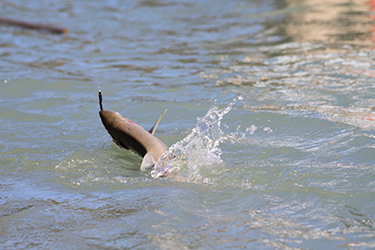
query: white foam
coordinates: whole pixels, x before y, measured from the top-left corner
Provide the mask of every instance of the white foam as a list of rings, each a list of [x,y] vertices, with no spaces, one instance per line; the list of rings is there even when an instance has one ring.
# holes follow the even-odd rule
[[[222,131],[221,126],[221,122],[224,116],[231,111],[238,98],[235,98],[226,108],[220,109],[214,105],[203,118],[198,118],[197,124],[185,138],[171,146],[169,150],[159,159],[151,173],[152,177],[156,178],[161,177],[169,173],[176,173],[188,181],[205,180],[201,175],[202,170],[207,171],[213,171],[215,166],[224,163],[221,158],[222,152],[219,144],[231,138]]]

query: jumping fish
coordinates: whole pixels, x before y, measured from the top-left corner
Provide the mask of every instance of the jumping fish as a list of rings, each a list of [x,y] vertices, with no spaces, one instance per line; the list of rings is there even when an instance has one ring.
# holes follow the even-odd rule
[[[103,109],[101,92],[99,89],[99,104],[100,108],[99,115],[104,126],[113,139],[113,140],[118,146],[129,150],[129,148],[144,158],[141,165],[141,169],[148,169],[153,167],[158,160],[168,149],[166,145],[154,135],[156,128],[162,117],[167,110],[165,110],[151,130],[147,131],[142,127],[130,119],[124,117],[117,112],[109,111]]]

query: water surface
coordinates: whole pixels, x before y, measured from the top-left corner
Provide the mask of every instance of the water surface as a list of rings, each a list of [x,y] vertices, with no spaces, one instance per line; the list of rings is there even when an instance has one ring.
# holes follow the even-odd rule
[[[222,1],[114,1],[15,1],[0,2],[0,14],[12,18],[46,23],[68,27],[69,33],[62,36],[1,25],[0,54],[0,155],[0,248],[5,249],[192,249],[250,248],[255,249],[367,249],[375,246],[375,157],[374,33],[374,6],[367,2],[338,0],[326,2],[314,0]],[[97,94],[98,88],[102,89],[104,109],[117,111],[149,129],[165,108],[169,108],[155,134],[171,148],[153,171],[140,171],[141,158],[131,152],[120,149],[112,141],[99,120]],[[173,171],[182,179],[158,178],[159,171]]]

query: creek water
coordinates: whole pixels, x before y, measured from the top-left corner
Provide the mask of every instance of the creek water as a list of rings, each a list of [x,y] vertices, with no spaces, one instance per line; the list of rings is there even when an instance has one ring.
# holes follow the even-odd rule
[[[88,1],[15,0],[0,2],[0,15],[11,18],[63,26],[69,29],[69,34],[60,35],[0,25],[0,249],[193,249],[366,249],[375,247],[375,113],[374,8],[373,1],[350,0],[268,0],[202,1],[184,0]],[[140,170],[141,158],[130,151],[117,148],[99,120],[98,89],[103,93],[104,109],[116,111],[149,129],[164,110],[168,109],[154,134],[171,148],[152,170]],[[158,178],[164,171],[171,171],[180,178]]]

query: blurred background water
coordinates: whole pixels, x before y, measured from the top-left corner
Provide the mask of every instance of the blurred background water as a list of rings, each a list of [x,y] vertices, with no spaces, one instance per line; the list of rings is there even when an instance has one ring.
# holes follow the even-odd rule
[[[267,0],[203,1],[181,0],[138,0],[134,1],[102,0],[26,1],[15,0],[0,2],[0,15],[16,19],[65,26],[70,32],[62,36],[1,25],[0,52],[0,249],[191,249],[258,248],[267,249],[366,249],[375,247],[375,106],[374,83],[375,73],[374,50],[375,1],[359,0]],[[155,134],[171,148],[169,155],[174,155],[173,171],[184,177],[184,181],[157,177],[157,173],[139,170],[141,159],[134,153],[120,149],[111,140],[100,121],[97,94],[99,87],[103,93],[103,108],[116,111],[149,129],[164,109],[169,108]],[[157,164],[162,169],[167,158]]]

